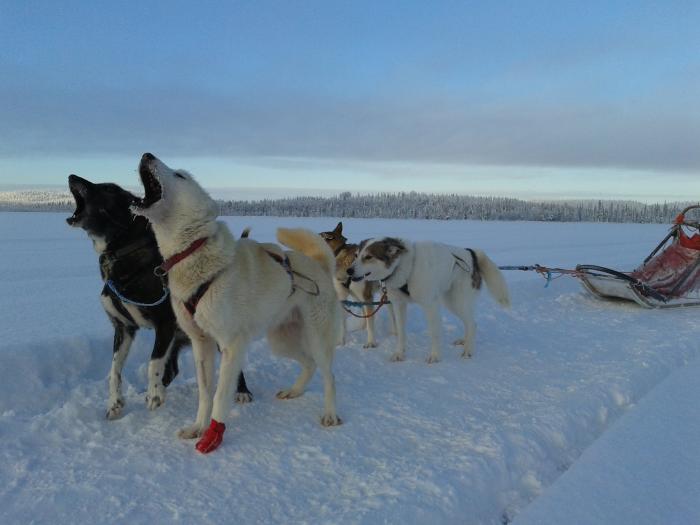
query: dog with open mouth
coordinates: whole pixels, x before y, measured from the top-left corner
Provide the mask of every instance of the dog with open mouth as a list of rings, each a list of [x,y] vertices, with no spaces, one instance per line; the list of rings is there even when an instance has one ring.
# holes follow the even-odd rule
[[[506,309],[511,304],[506,283],[498,267],[480,250],[462,248],[429,241],[412,242],[390,237],[366,239],[360,245],[355,260],[346,273],[354,281],[378,281],[386,287],[388,297],[393,306],[397,332],[397,349],[391,357],[391,361],[404,361],[406,348],[406,322],[407,304],[411,302],[418,303],[426,313],[431,341],[431,350],[427,360],[429,364],[440,360],[441,335],[440,304],[444,305],[463,322],[465,336],[454,344],[463,346],[462,357],[471,357],[474,351],[476,324],[474,320],[474,304],[483,280],[496,301]]]
[[[130,208],[141,199],[113,183],[93,183],[76,175],[70,175],[67,183],[77,205],[72,216],[66,220],[69,225],[86,231],[99,255],[99,268],[104,285],[101,295],[101,303],[114,328],[113,358],[109,375],[109,398],[106,417],[111,420],[121,416],[125,403],[122,393],[121,377],[122,369],[137,331],[141,328],[155,329],[155,340],[148,368],[148,386],[145,405],[152,410],[162,405],[166,397],[166,388],[178,373],[178,355],[183,346],[190,344],[187,335],[179,328],[168,296],[167,281],[156,276],[153,270],[163,262],[152,230],[146,218],[132,215]],[[241,402],[249,402],[252,396],[241,373],[239,378],[237,400]]]
[[[179,436],[186,439],[200,437],[195,449],[203,453],[211,452],[221,444],[229,411],[228,400],[232,380],[241,368],[247,346],[256,337],[265,334],[274,353],[297,360],[302,365],[301,373],[293,386],[276,394],[279,399],[290,399],[301,396],[318,366],[324,383],[324,411],[321,422],[324,427],[341,424],[335,405],[335,382],[332,370],[333,355],[340,322],[339,308],[332,282],[335,260],[328,246],[317,234],[304,230],[278,229],[277,240],[292,250],[286,251],[275,244],[259,243],[249,238],[234,239],[226,224],[216,220],[220,207],[187,172],[170,168],[149,152],[140,159],[139,172],[145,191],[144,198],[132,206],[133,212],[150,220],[163,260],[159,273],[168,274],[173,308],[180,325],[192,341],[199,391],[199,404],[195,423],[180,430]],[[214,383],[214,356],[217,342],[222,352],[218,382],[212,399]]]

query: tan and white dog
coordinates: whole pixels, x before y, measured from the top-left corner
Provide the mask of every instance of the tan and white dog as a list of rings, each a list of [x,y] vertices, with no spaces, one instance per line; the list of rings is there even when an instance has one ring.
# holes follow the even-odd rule
[[[199,390],[199,405],[195,423],[181,430],[178,436],[187,439],[201,436],[196,448],[204,454],[213,450],[222,442],[225,426],[223,422],[229,412],[232,382],[241,369],[246,349],[251,340],[265,333],[274,353],[297,360],[303,370],[293,386],[276,394],[279,399],[291,399],[301,395],[318,366],[323,377],[325,407],[321,422],[325,426],[341,424],[335,405],[335,386],[332,363],[340,322],[339,307],[332,281],[335,263],[332,252],[317,234],[304,230],[278,229],[277,239],[293,251],[284,251],[276,244],[262,244],[249,239],[235,240],[227,226],[217,218],[219,206],[187,172],[172,169],[149,153],[145,153],[138,169],[145,189],[145,197],[132,208],[135,214],[145,216],[151,223],[164,261],[160,273],[168,273],[171,299],[179,324],[191,338]],[[219,379],[212,401],[215,357],[217,342],[221,351]]]
[[[386,286],[388,297],[394,307],[398,342],[396,351],[391,357],[392,362],[405,360],[406,338],[406,315],[408,302],[416,302],[425,310],[431,341],[431,350],[427,362],[432,363],[440,360],[441,336],[440,303],[463,321],[465,336],[454,343],[464,347],[462,357],[471,357],[474,350],[476,324],[473,313],[475,300],[483,278],[492,296],[504,307],[511,306],[507,286],[499,269],[482,251],[461,248],[428,241],[414,243],[400,239],[385,237],[366,240],[361,243],[355,262],[346,272],[355,281],[379,281]]]
[[[346,271],[355,261],[359,245],[346,242],[347,238],[343,234],[343,223],[339,222],[334,230],[319,233],[335,254],[336,265],[334,283],[339,301],[344,301],[350,296],[359,302],[371,303],[380,287],[378,282],[371,281],[353,282]],[[377,346],[375,334],[375,326],[372,306],[367,305],[363,307],[365,318],[365,323],[367,334],[367,342],[362,346],[366,348],[373,348]],[[347,316],[343,316],[340,344],[345,344]],[[393,325],[393,308],[388,304],[391,319]]]

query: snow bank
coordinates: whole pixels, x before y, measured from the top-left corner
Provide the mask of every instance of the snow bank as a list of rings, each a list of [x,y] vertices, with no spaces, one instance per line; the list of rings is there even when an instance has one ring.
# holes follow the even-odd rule
[[[563,475],[514,521],[514,525],[588,525],[594,523],[613,523],[617,525],[652,525],[678,523],[700,523],[700,402],[700,359],[674,372],[617,421],[612,427],[587,449],[568,472]]]

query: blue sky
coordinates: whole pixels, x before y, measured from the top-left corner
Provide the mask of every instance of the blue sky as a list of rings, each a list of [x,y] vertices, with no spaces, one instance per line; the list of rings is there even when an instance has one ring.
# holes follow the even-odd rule
[[[130,185],[137,184],[135,168],[141,153],[149,150],[176,167],[190,169],[206,187],[239,189],[266,194],[409,190],[506,195],[529,198],[630,198],[663,200],[700,199],[700,2],[450,2],[375,2],[364,1],[234,2],[41,2],[0,0],[0,184],[64,184],[68,173]]]

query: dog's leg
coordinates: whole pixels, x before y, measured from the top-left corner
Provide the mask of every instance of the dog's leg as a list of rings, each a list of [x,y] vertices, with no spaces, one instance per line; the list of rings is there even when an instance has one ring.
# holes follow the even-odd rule
[[[336,414],[336,395],[335,380],[331,366],[332,364],[331,359],[324,359],[318,364],[324,383],[324,413],[321,419],[321,424],[326,427],[330,426],[334,426],[342,424],[342,419]]]
[[[448,293],[445,298],[445,303],[449,310],[463,322],[464,332],[464,338],[455,340],[453,344],[457,346],[463,346],[463,350],[462,357],[467,358],[472,356],[474,349],[476,328],[476,324],[474,318],[472,303],[473,299],[468,296],[469,290],[463,287],[454,286]]]
[[[389,303],[387,306],[390,319],[391,327],[389,331],[391,335],[397,335],[398,332],[397,329],[396,317],[393,304]]]
[[[366,316],[367,343],[362,346],[365,348],[376,348],[377,346],[374,328],[374,316],[370,316],[374,307],[370,306],[363,306],[364,315]],[[373,301],[373,292],[371,283],[365,282],[363,283],[362,298],[362,302],[368,303]]]
[[[217,349],[215,341],[211,338],[205,335],[201,335],[194,337],[190,334],[197,378],[199,399],[197,415],[195,423],[178,431],[178,436],[183,439],[192,439],[200,436],[211,418],[212,402],[215,356]]]
[[[249,390],[247,386],[243,372],[242,370],[238,376],[237,386],[237,390],[235,398],[235,401],[242,404],[252,402],[253,398],[252,394]]]
[[[171,323],[166,323],[156,326],[155,341],[150,360],[148,370],[148,388],[146,396],[146,405],[149,410],[153,410],[161,406],[165,401],[165,383],[164,385],[166,364],[170,359],[172,353],[179,351],[175,349],[176,341],[176,329],[174,321]]]
[[[390,358],[391,361],[396,362],[405,360],[406,340],[406,325],[407,305],[406,301],[397,294],[390,294],[389,298],[394,306],[394,310],[396,323],[397,337],[397,348],[395,353]]]
[[[127,357],[137,329],[131,326],[127,326],[121,322],[114,319],[112,319],[114,327],[113,356],[109,377],[109,394],[108,409],[106,415],[107,419],[112,420],[117,419],[121,414],[125,403],[122,395],[121,386],[122,382],[121,375],[124,363]]]
[[[231,409],[231,390],[234,378],[238,378],[242,368],[242,362],[244,354],[244,346],[239,341],[221,349],[221,360],[219,370],[219,377],[213,401],[212,419],[221,422],[225,420]]]
[[[342,315],[342,320],[340,324],[339,339],[337,345],[340,346],[344,346],[347,341],[347,321],[348,315],[343,308]],[[339,302],[345,301],[350,294],[349,290],[341,285],[335,287]]]
[[[279,399],[292,399],[302,395],[308,383],[312,378],[316,368],[315,360],[300,352],[298,352],[292,357],[299,362],[302,368],[301,372],[294,384],[288,389],[279,391],[275,396]]]
[[[328,337],[323,337],[322,333],[316,332],[307,334],[308,346],[314,361],[314,370],[317,365],[324,381],[324,412],[321,418],[321,423],[324,427],[340,425],[342,421],[338,416],[336,412],[336,392],[334,375],[332,372],[332,364],[334,352],[333,346],[327,343]]]
[[[230,409],[231,388],[234,378],[239,376],[241,371],[244,346],[240,340],[221,348],[221,359],[218,382],[214,398],[211,420],[209,425],[196,445],[198,451],[205,454],[213,451],[221,444],[225,430],[224,422]]]
[[[438,362],[440,360],[441,334],[441,324],[439,304],[436,300],[433,302],[424,306],[431,342],[431,351],[427,359],[429,364]]]
[[[163,384],[166,388],[179,373],[179,367],[178,360],[181,349],[185,346],[190,344],[189,338],[187,337],[185,333],[178,329],[176,329],[174,337],[173,347],[169,354],[165,364],[165,368],[163,378]]]

